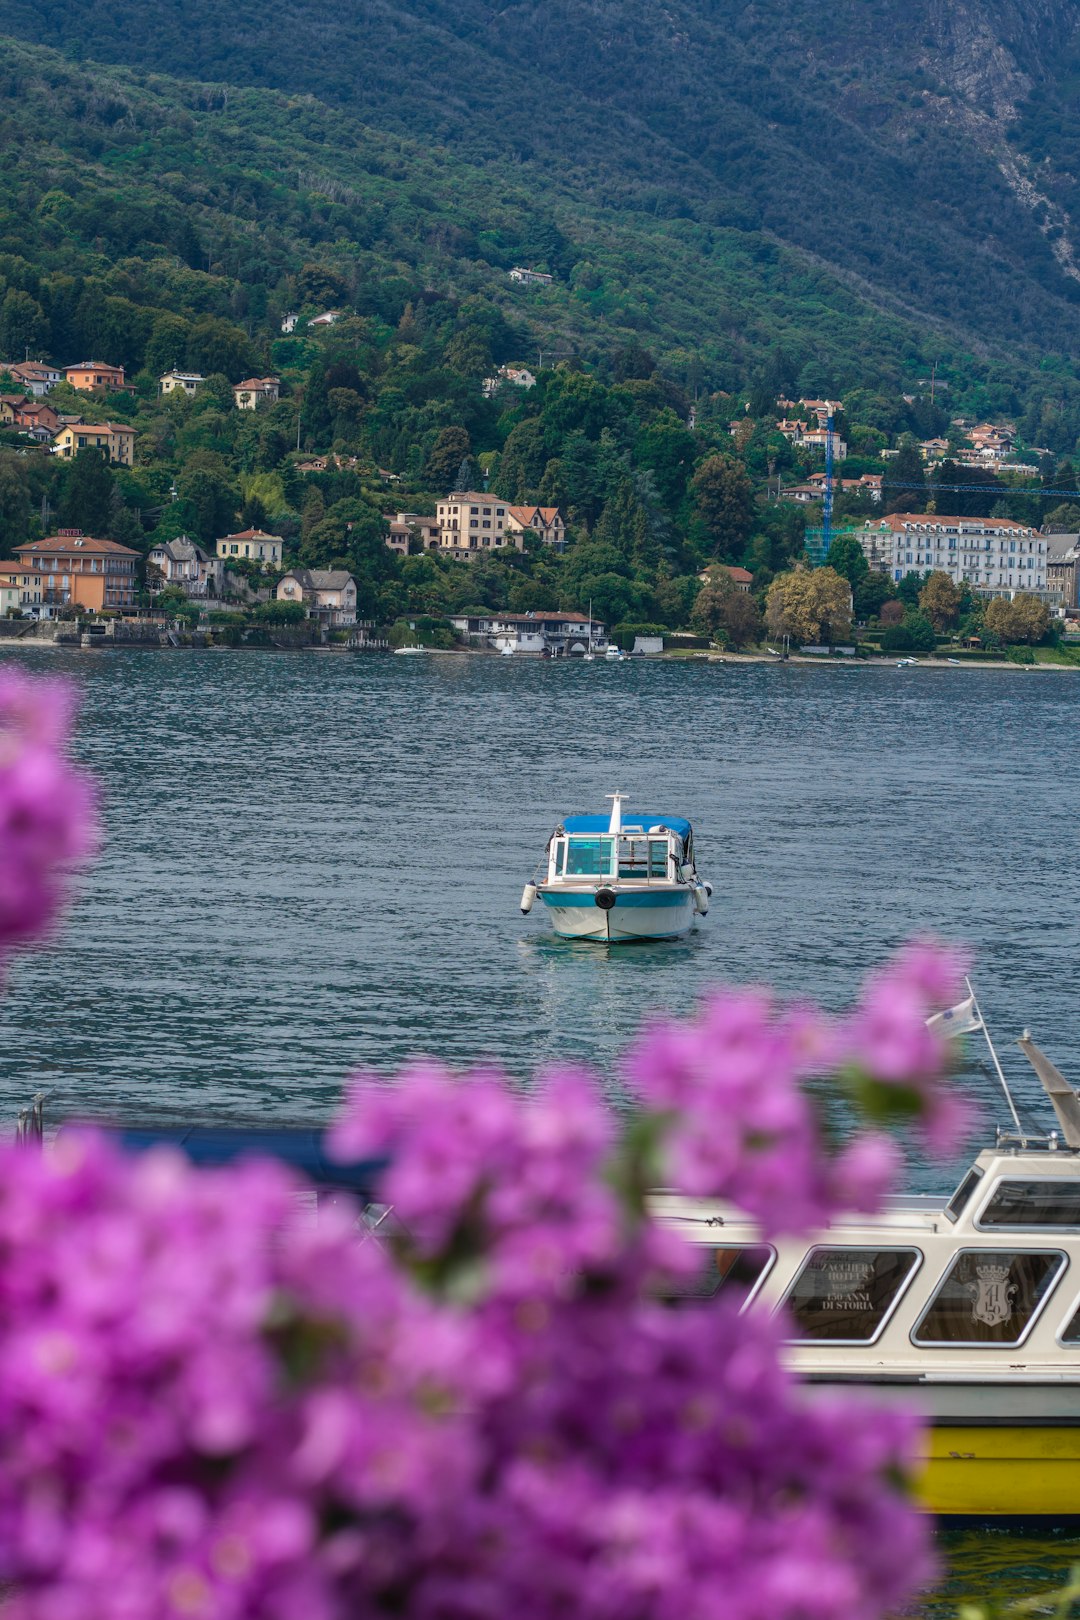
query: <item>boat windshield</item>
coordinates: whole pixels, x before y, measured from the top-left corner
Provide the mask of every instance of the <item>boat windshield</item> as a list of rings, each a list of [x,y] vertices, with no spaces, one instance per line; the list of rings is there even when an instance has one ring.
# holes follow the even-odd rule
[[[618,865],[618,876],[620,880],[632,880],[663,879],[667,876],[668,838],[630,837],[622,836],[619,840]]]
[[[611,877],[616,839],[612,836],[593,836],[579,835],[568,837],[564,870],[566,876]]]

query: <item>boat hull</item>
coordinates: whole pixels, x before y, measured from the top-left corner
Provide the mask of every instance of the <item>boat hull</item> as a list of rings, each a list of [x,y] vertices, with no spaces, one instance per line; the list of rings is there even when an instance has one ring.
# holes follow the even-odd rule
[[[904,1407],[924,1419],[923,1463],[915,1482],[917,1498],[926,1509],[941,1517],[1057,1519],[1080,1516],[1080,1381],[1028,1379],[1023,1376],[966,1382],[862,1378],[814,1379],[808,1387],[813,1395]]]
[[[633,892],[616,892],[613,905],[607,910],[596,904],[596,890],[577,892],[541,888],[539,892],[557,937],[612,942],[676,938],[687,933],[694,926],[695,908],[692,890],[681,887]]]
[[[916,1484],[918,1499],[935,1515],[987,1518],[1060,1518],[1080,1515],[1080,1426],[1003,1423],[991,1426],[935,1425],[926,1432],[926,1462]]]

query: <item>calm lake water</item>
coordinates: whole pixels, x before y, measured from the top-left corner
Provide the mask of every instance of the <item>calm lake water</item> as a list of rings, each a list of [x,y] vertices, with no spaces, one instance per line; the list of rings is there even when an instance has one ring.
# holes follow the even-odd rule
[[[451,655],[411,659],[244,652],[4,652],[0,657],[73,676],[85,693],[78,749],[104,782],[108,843],[65,929],[49,949],[16,964],[0,1009],[0,1117],[9,1121],[36,1090],[53,1090],[55,1112],[309,1120],[329,1114],[346,1074],[360,1065],[388,1074],[410,1055],[430,1052],[457,1066],[493,1057],[521,1076],[560,1056],[593,1063],[618,1095],[619,1054],[640,1021],[659,1010],[684,1011],[717,980],[762,980],[842,1006],[860,974],[911,933],[932,930],[973,947],[976,987],[1023,1106],[1044,1126],[1048,1115],[1011,1042],[1026,1024],[1066,1072],[1080,1081],[1076,1004],[1080,911],[1075,750],[1080,674],[648,663],[579,665]],[[519,916],[519,892],[562,813],[600,809],[616,787],[637,807],[686,814],[695,822],[700,870],[716,885],[711,916],[684,942],[611,948],[553,941],[541,915]],[[954,1594],[1049,1578],[1078,1556],[1077,1544],[991,1535],[949,1538]],[[975,1063],[966,1079],[992,1124],[1003,1118],[990,1075]],[[913,1165],[911,1185],[929,1191],[951,1174]]]

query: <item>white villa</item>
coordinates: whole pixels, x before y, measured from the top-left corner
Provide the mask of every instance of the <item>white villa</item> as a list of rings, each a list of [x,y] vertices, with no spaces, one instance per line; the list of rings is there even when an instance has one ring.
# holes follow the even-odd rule
[[[580,656],[588,650],[590,642],[590,618],[580,613],[551,611],[520,614],[499,612],[483,615],[451,616],[450,622],[456,631],[474,645],[501,652],[556,656]],[[595,619],[591,620],[591,644],[594,651],[604,651],[608,645],[604,625]]]
[[[1036,528],[1012,520],[927,514],[892,514],[867,521],[859,537],[871,568],[889,573],[897,582],[908,574],[932,570],[946,572],[956,584],[968,583],[983,596],[1011,598],[1019,592],[1045,595],[1047,590],[1047,540]]]

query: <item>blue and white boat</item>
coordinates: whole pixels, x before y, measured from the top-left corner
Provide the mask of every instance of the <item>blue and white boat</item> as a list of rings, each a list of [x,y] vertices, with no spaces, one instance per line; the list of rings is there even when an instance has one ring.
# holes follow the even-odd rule
[[[700,879],[695,868],[692,826],[686,818],[661,814],[622,810],[623,794],[614,793],[611,815],[569,815],[556,828],[547,845],[545,875],[526,884],[521,899],[521,911],[526,915],[539,897],[549,914],[558,937],[607,942],[674,938],[689,932],[697,916],[707,914],[712,887]]]

